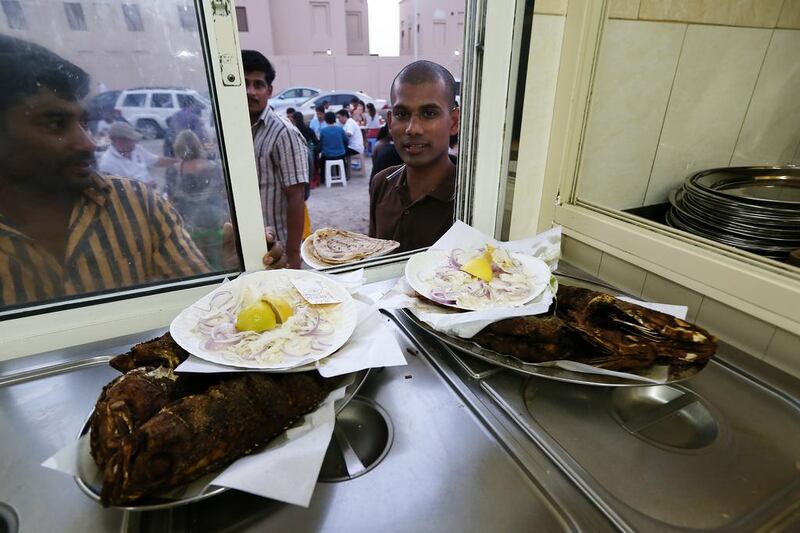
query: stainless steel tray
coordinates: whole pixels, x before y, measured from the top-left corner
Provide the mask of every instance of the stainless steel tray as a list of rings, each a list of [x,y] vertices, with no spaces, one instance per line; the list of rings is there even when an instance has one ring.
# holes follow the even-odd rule
[[[705,170],[691,177],[690,182],[706,190],[735,200],[778,207],[800,208],[800,169],[793,167],[732,167]]]
[[[584,385],[619,387],[638,387],[652,385],[657,383],[643,381],[610,375],[585,373],[573,371],[554,366],[548,366],[541,364],[526,363],[512,356],[504,355],[488,349],[468,340],[450,336],[435,330],[414,316],[410,311],[403,309],[403,314],[415,325],[446,345],[463,353],[492,364],[524,374],[559,381]],[[671,368],[669,372],[669,379],[663,383],[673,383],[685,380],[699,373],[705,366],[698,366]]]
[[[217,471],[208,474],[183,487],[170,491],[160,496],[155,496],[144,499],[140,503],[123,506],[110,506],[114,508],[129,511],[153,511],[173,508],[201,501],[228,491],[228,487],[210,486],[210,482],[221,472]],[[74,477],[76,483],[84,494],[93,500],[99,503],[101,486],[98,469],[90,455],[88,442],[84,439],[79,467],[80,474]],[[352,376],[352,381],[345,390],[345,396],[335,402],[335,413],[339,414],[358,392],[370,373],[370,368],[339,377],[343,383]],[[89,433],[91,413],[86,419],[78,435],[78,439]]]

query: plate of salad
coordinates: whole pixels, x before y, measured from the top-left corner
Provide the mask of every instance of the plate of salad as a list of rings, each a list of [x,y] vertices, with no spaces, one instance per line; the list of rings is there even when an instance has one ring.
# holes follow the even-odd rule
[[[539,296],[550,283],[551,271],[545,262],[533,256],[512,252],[488,244],[480,249],[431,250],[412,256],[406,264],[405,273],[406,280],[417,293],[438,304],[464,310],[479,310],[522,306]]]
[[[214,363],[243,368],[278,371],[297,370],[332,354],[348,341],[355,328],[357,319],[356,305],[348,291],[335,281],[313,272],[286,269],[258,272],[242,276],[217,288],[183,311],[173,321],[169,329],[176,342],[193,355]]]

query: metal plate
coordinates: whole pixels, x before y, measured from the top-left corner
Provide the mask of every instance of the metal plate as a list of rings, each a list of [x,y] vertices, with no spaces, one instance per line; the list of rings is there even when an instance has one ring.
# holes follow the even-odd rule
[[[568,370],[554,366],[526,363],[512,356],[504,355],[488,349],[468,340],[450,336],[435,330],[414,316],[410,311],[403,309],[404,315],[418,327],[448,346],[461,352],[498,366],[528,375],[565,382],[584,385],[622,387],[655,385],[651,383],[609,375],[584,373]],[[663,383],[673,383],[687,379],[699,373],[704,367],[700,365],[670,369],[669,379]]]
[[[792,167],[733,167],[707,170],[694,175],[689,179],[694,183],[703,188],[716,194],[740,201],[786,207],[800,208],[800,169]]]
[[[220,487],[209,485],[222,469],[218,471],[210,473],[189,484],[200,488],[190,495],[173,498],[162,496],[156,496],[143,499],[141,503],[124,506],[110,506],[113,508],[130,511],[149,511],[169,509],[201,501],[230,490],[226,487]],[[81,459],[81,465],[82,475],[76,476],[74,478],[81,491],[94,501],[100,502],[100,486],[91,479],[97,468],[88,452],[88,442],[84,449],[86,453]],[[370,368],[338,377],[343,382],[351,377],[353,381],[347,387],[343,398],[335,402],[335,411],[337,415],[342,411],[358,392],[370,373]],[[78,436],[79,439],[88,433],[90,429],[91,412],[84,423]]]

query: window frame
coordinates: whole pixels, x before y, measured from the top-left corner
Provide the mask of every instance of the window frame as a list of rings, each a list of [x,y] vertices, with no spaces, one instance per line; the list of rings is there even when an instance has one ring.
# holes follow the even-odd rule
[[[600,42],[607,17],[608,1],[570,0],[565,26],[544,180],[538,183],[525,182],[527,195],[541,200],[525,206],[528,220],[511,227],[511,233],[518,236],[537,233],[557,224],[562,226],[564,234],[579,241],[795,334],[800,333],[800,275],[740,251],[625,213],[576,199],[579,178],[581,150]],[[515,183],[518,188],[527,177],[518,172]],[[522,133],[519,152],[526,151],[526,136]]]
[[[459,169],[459,194],[456,204],[456,218],[469,222],[490,235],[498,236],[495,225],[500,208],[483,200],[472,208],[471,197],[486,193],[486,198],[497,199],[505,181],[500,177],[508,158],[503,149],[511,132],[503,127],[504,115],[491,111],[481,115],[474,109],[480,105],[489,110],[507,107],[511,97],[513,48],[519,39],[508,32],[509,22],[514,23],[515,12],[523,13],[524,0],[515,0],[514,9],[484,0],[469,0],[467,4],[467,19],[464,49],[479,51],[464,54],[464,75],[469,91],[462,95],[462,105],[473,110],[462,114],[461,136],[475,136],[462,145]],[[197,0],[196,5],[200,12],[199,34],[207,53],[206,59],[222,150],[221,156],[227,165],[232,199],[232,216],[236,224],[245,273],[262,269],[261,258],[265,250],[263,222],[251,134],[242,124],[249,124],[241,64],[237,59],[240,49],[235,13],[228,17],[212,16],[212,0]],[[179,312],[205,294],[220,282],[224,275],[210,276],[202,282],[180,282],[167,285],[152,293],[134,290],[115,293],[115,299],[0,321],[0,360],[48,351],[142,331],[166,327]],[[332,273],[364,268],[367,283],[401,276],[410,252],[327,270]],[[492,58],[491,64],[500,64],[499,68],[486,68],[478,58],[479,53]],[[235,82],[224,83],[222,71],[228,79],[234,72]],[[231,71],[230,57],[237,64]],[[475,178],[476,169],[483,173]]]
[[[65,16],[67,20],[68,26],[72,31],[88,31],[88,24],[86,20],[85,13],[81,2],[63,2],[65,12]],[[77,23],[73,26],[73,22]],[[79,16],[76,16],[79,12]]]

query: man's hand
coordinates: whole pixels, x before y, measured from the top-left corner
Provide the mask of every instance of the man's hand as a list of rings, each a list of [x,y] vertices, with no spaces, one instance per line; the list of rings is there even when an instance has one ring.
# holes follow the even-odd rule
[[[266,254],[262,257],[262,261],[266,269],[276,269],[285,268],[288,262],[288,258],[281,243],[277,241],[274,230],[268,226],[265,230],[265,237],[268,250]],[[238,265],[238,256],[236,250],[233,225],[227,221],[223,226],[223,260],[225,268],[236,268]]]

